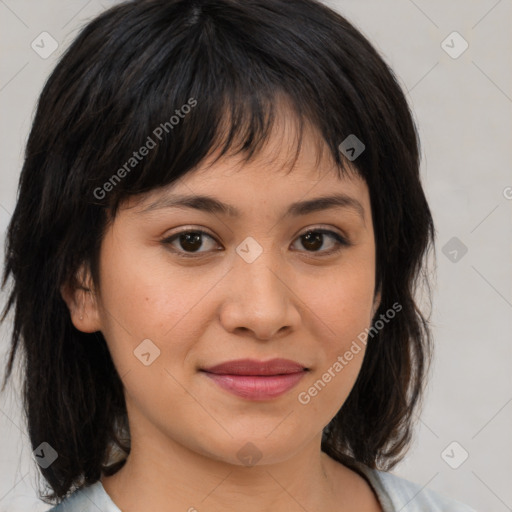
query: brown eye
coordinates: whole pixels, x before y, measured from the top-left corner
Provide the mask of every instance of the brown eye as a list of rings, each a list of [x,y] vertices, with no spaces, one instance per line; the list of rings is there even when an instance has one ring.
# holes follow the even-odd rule
[[[341,250],[341,246],[347,246],[351,245],[344,237],[333,231],[322,229],[317,229],[313,230],[310,230],[299,236],[298,240],[300,240],[302,247],[305,248],[307,252],[317,252],[325,254],[330,254]],[[327,244],[327,249],[325,246],[326,238],[331,240],[331,242]]]
[[[180,255],[187,256],[196,253],[203,254],[209,251],[207,240],[214,247],[218,246],[217,245],[214,239],[210,235],[203,231],[197,230],[188,230],[173,235],[163,240],[162,243],[171,246],[172,250]],[[206,250],[199,250],[204,248],[206,245]]]
[[[302,236],[302,244],[306,249],[316,251],[322,248],[324,235],[323,234],[316,232],[309,232]]]
[[[189,230],[182,231],[162,240],[162,243],[170,247],[173,252],[182,257],[195,257],[208,254],[213,250],[219,250],[219,245],[213,237],[204,231],[200,230]],[[318,253],[319,256],[327,256],[338,252],[344,247],[352,245],[348,240],[336,232],[325,229],[310,229],[298,237],[295,243],[300,242],[301,247],[297,250],[308,253]]]
[[[195,252],[200,249],[202,243],[201,234],[194,232],[190,232],[188,233],[184,233],[180,234],[178,238],[180,246],[185,250]]]

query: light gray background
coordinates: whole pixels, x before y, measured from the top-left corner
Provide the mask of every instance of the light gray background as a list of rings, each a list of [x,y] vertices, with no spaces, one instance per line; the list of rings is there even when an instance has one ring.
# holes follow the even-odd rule
[[[331,0],[328,4],[346,16],[373,42],[400,78],[417,121],[422,142],[422,170],[425,189],[432,208],[437,229],[438,282],[434,290],[433,328],[437,351],[429,388],[413,445],[406,459],[393,472],[471,505],[479,511],[503,512],[512,510],[512,379],[510,369],[512,360],[511,217],[512,200],[511,145],[512,121],[511,0],[453,1],[400,0],[382,1]],[[2,47],[0,81],[1,130],[0,231],[2,247],[6,228],[15,205],[17,185],[23,154],[38,94],[56,61],[84,23],[115,2],[92,0],[56,1],[0,0],[0,38]],[[36,499],[37,474],[21,413],[19,389],[11,389],[0,397],[0,512],[43,511],[49,507]],[[45,60],[31,48],[31,42],[45,30],[59,42],[58,50]],[[469,48],[456,60],[446,53],[440,43],[455,30],[469,43]],[[456,263],[452,261],[440,250],[455,236],[469,249]],[[459,443],[447,458],[457,463],[465,449],[470,457],[457,469],[452,469],[440,455],[452,441]],[[11,326],[5,324],[0,332],[0,359],[3,363]],[[459,41],[447,39],[453,51],[461,48]],[[3,307],[7,295],[3,292],[0,302]]]

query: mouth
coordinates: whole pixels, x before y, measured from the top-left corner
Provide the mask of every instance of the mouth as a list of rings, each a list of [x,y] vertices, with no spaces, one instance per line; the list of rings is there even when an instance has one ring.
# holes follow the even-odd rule
[[[227,362],[200,370],[210,379],[222,389],[245,399],[260,401],[276,398],[290,390],[302,379],[310,369],[297,362],[284,359],[275,359],[268,361],[261,361],[244,359]]]
[[[216,374],[245,375],[248,376],[271,376],[295,373],[310,369],[300,363],[295,361],[280,358],[277,358],[266,361],[262,361],[250,359],[242,359],[224,362],[201,370],[209,373]]]

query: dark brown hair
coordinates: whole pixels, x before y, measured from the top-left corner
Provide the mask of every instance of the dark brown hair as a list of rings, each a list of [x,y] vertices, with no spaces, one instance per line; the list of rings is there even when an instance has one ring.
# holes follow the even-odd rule
[[[376,244],[376,288],[383,294],[374,320],[398,303],[402,311],[369,339],[360,374],[349,397],[323,432],[322,450],[344,464],[355,460],[372,468],[389,469],[401,459],[410,441],[415,410],[419,406],[431,356],[431,338],[428,321],[415,302],[420,276],[427,285],[426,256],[434,241],[433,221],[420,180],[419,142],[416,128],[405,97],[391,69],[364,36],[343,17],[315,0],[136,0],[115,6],[88,23],[58,62],[41,93],[27,145],[16,207],[8,228],[3,288],[11,275],[13,284],[1,321],[15,308],[12,343],[3,390],[19,347],[23,348],[24,404],[33,449],[45,440],[58,452],[58,459],[41,471],[54,493],[44,497],[54,500],[79,487],[99,481],[102,471],[111,475],[121,468],[130,449],[123,387],[101,332],[85,333],[75,329],[59,289],[65,282],[78,287],[77,269],[85,263],[99,290],[98,257],[104,231],[125,198],[173,183],[203,161],[216,148],[250,159],[268,139],[280,98],[286,98],[300,122],[301,135],[304,119],[314,127],[342,174],[350,164],[369,187]],[[151,136],[157,146],[129,172],[118,171]],[[339,146],[351,134],[364,143],[364,150],[353,162]]]

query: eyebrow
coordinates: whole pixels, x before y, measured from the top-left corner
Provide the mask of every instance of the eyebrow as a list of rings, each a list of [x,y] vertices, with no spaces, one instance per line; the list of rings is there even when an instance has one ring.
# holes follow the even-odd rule
[[[189,208],[213,214],[218,214],[238,218],[242,216],[241,212],[234,206],[224,203],[214,197],[203,195],[174,195],[167,195],[151,203],[139,212],[142,214],[165,208]],[[307,214],[334,208],[343,208],[355,211],[362,219],[365,223],[365,211],[363,206],[357,199],[342,193],[333,195],[323,196],[308,200],[300,201],[291,204],[285,213],[284,217],[307,215]]]

